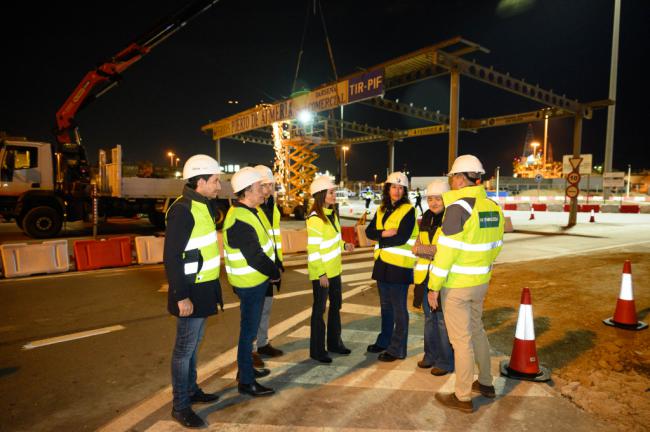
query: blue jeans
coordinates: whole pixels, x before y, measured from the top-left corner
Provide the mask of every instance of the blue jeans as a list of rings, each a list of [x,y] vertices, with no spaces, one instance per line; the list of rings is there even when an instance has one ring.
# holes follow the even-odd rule
[[[424,337],[424,362],[438,368],[446,370],[450,372],[454,372],[454,353],[449,339],[442,309],[440,305],[432,312],[429,307],[428,300],[428,290],[425,290],[422,306],[425,314]]]
[[[252,359],[253,343],[256,337],[260,322],[265,296],[269,282],[267,281],[259,285],[249,288],[233,288],[240,299],[240,332],[238,345],[237,360],[239,372],[239,384],[252,384],[255,380]]]
[[[409,317],[407,307],[407,300],[408,284],[400,284],[377,281],[380,297],[381,321],[381,333],[377,336],[376,345],[382,347],[386,347],[386,352],[398,358],[405,358],[407,351],[407,344],[409,321]]]
[[[197,377],[196,368],[198,348],[204,333],[206,318],[177,317],[177,326],[176,339],[173,351],[171,364],[172,374],[173,400],[173,409],[179,411],[191,406],[190,397],[200,389],[196,382]]]

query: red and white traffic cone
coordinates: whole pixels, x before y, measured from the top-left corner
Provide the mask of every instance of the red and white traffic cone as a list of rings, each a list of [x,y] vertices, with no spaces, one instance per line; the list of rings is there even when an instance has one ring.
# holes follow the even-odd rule
[[[531,210],[529,218],[529,220],[535,220],[535,217],[534,208],[531,204]]]
[[[648,324],[637,320],[633,291],[631,269],[631,264],[630,260],[626,260],[623,269],[620,291],[615,310],[614,316],[602,321],[608,325],[630,330],[640,330],[648,328]]]
[[[594,209],[591,209],[590,217],[589,221],[590,223],[594,223],[595,221],[595,214]]]
[[[550,369],[539,363],[536,350],[533,316],[530,291],[527,287],[522,290],[521,300],[514,342],[510,360],[505,360],[500,363],[500,369],[501,375],[515,379],[539,382],[549,381],[551,377],[551,373]]]

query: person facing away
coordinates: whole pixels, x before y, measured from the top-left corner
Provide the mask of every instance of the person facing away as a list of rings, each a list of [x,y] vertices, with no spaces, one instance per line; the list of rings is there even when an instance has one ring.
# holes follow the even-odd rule
[[[388,362],[406,358],[409,318],[407,308],[407,299],[408,287],[413,281],[413,269],[417,259],[410,250],[415,243],[418,233],[414,209],[408,198],[408,179],[403,172],[394,172],[388,176],[383,189],[382,203],[366,230],[367,238],[378,241],[375,246],[372,278],[377,281],[379,292],[381,316],[381,330],[375,342],[367,347],[368,352],[379,353],[378,360]]]
[[[419,187],[416,189],[415,206],[419,209],[421,216],[424,212],[421,205],[422,197]]]
[[[341,278],[342,268],[342,262],[341,255],[342,251],[354,251],[354,246],[350,243],[344,243],[341,238],[341,230],[337,214],[334,208],[336,201],[336,187],[329,176],[320,176],[315,179],[310,186],[310,192],[314,200],[310,213],[306,222],[308,239],[308,270],[313,292],[313,301],[310,330],[310,358],[322,363],[331,363],[332,359],[328,353],[347,355],[352,352],[344,344],[341,338],[341,324],[340,311],[342,304]],[[327,331],[327,338],[325,338],[326,328],[323,318],[328,297],[330,303],[328,312]]]
[[[430,266],[436,252],[436,245],[440,232],[444,211],[444,204],[442,198],[443,193],[449,191],[448,181],[442,180],[434,180],[427,187],[424,195],[427,199],[428,209],[423,215],[420,225],[420,231],[413,252],[418,258],[414,271],[414,307],[422,307],[425,315],[424,334],[424,357],[416,364],[421,368],[431,368],[431,374],[435,376],[442,376],[454,371],[453,349],[450,343],[441,307],[439,303],[435,309],[429,308],[428,299],[424,294],[428,283]]]
[[[240,301],[240,330],[237,355],[238,374],[238,392],[254,396],[265,396],[273,394],[274,390],[257,382],[257,378],[261,378],[270,374],[268,369],[254,369],[252,356],[253,344],[259,328],[265,296],[270,283],[280,283],[280,271],[275,262],[275,253],[273,241],[266,225],[262,222],[257,209],[264,202],[263,177],[252,167],[243,167],[231,179],[232,188],[238,199],[231,207],[226,216],[223,227],[223,236],[227,277]]]
[[[489,344],[482,322],[483,303],[492,273],[492,265],[503,245],[504,217],[500,207],[487,197],[484,187],[480,184],[481,176],[485,171],[480,161],[474,155],[462,155],[455,160],[448,175],[452,190],[442,195],[446,208],[435,256],[430,268],[428,287],[428,299],[430,307],[436,309],[440,297],[450,341],[453,347],[456,379],[454,393],[436,393],[435,397],[442,405],[468,413],[473,412],[472,391],[491,398],[495,397],[490,368]],[[475,361],[478,365],[479,373],[478,380],[473,381]]]
[[[215,199],[220,188],[219,178],[220,170],[218,162],[209,156],[199,154],[188,159],[183,168],[183,179],[187,181],[181,196],[171,205],[166,215],[166,230],[163,261],[169,285],[168,294],[168,310],[176,319],[176,335],[171,364],[173,399],[172,417],[184,427],[204,427],[206,422],[192,410],[191,404],[215,402],[219,397],[215,394],[204,393],[198,386],[196,368],[199,345],[204,333],[206,318],[217,313],[217,304],[223,305],[219,279],[220,263],[216,228],[209,200]]]

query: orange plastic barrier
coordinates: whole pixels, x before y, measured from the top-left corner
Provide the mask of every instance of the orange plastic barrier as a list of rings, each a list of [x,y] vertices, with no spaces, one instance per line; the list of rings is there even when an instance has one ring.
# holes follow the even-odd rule
[[[579,206],[579,211],[581,212],[585,212],[589,213],[593,210],[596,214],[600,212],[600,205],[594,204],[584,204]]]
[[[532,203],[532,208],[536,211],[547,211],[547,204],[543,203],[534,203],[533,205]]]
[[[517,210],[517,204],[513,203],[508,203],[504,204],[504,210]]]
[[[366,226],[358,225],[354,228],[356,228],[356,232],[359,244],[360,247],[364,247],[373,246],[376,242],[373,240],[368,239],[365,233]]]
[[[95,240],[79,240],[74,242],[74,249],[76,265],[78,271],[97,269],[111,267],[118,267],[132,265],[132,254],[131,241],[129,237],[114,237],[114,238]]]
[[[621,205],[619,211],[621,213],[639,213],[640,211],[640,206],[638,205]]]
[[[347,243],[351,243],[355,245],[355,246],[359,246],[359,242],[356,235],[356,231],[354,226],[344,226],[342,227],[341,228],[341,236],[343,241]]]

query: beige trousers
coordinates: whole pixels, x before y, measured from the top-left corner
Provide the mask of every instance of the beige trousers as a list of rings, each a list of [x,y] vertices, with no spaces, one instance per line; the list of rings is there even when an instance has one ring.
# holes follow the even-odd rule
[[[478,363],[479,373],[479,382],[484,385],[492,385],[492,377],[490,369],[490,348],[486,333],[483,326],[482,317],[483,303],[488,287],[488,284],[464,288],[441,288],[441,301],[445,316],[445,321],[449,338],[454,350],[455,372],[456,376],[455,391],[456,397],[462,401],[471,401],[471,388],[474,377],[474,363]]]

